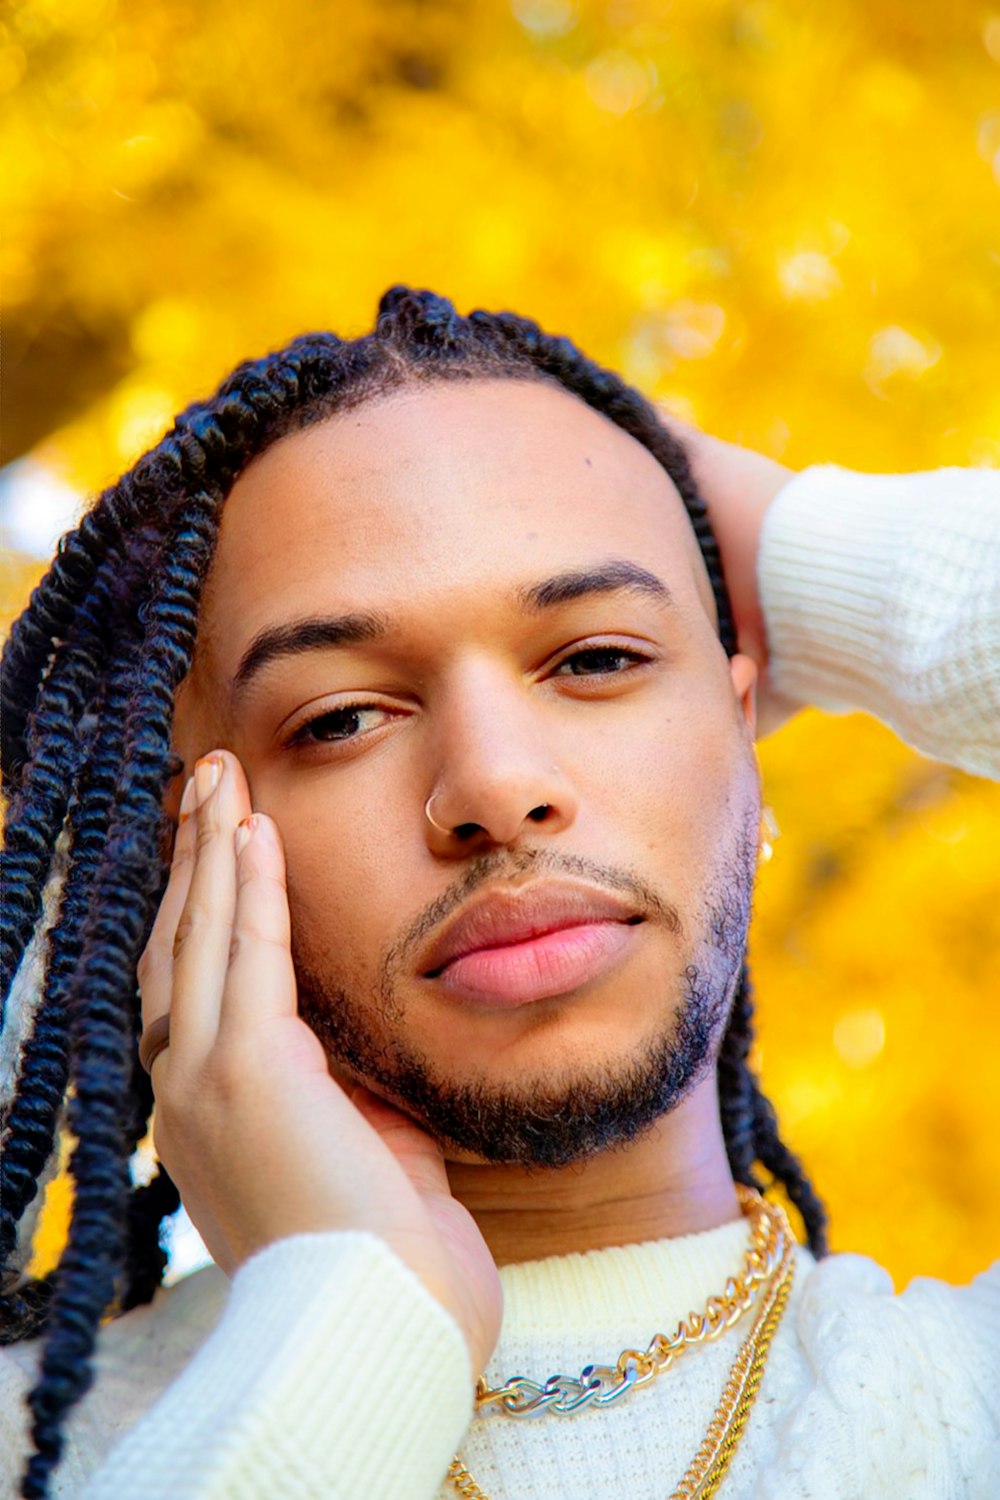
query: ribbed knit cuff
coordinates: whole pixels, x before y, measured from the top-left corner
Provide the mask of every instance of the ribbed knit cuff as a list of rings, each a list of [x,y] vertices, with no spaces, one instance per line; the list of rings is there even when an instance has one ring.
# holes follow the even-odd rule
[[[978,774],[1000,778],[1000,472],[986,469],[949,469],[901,475],[858,474],[821,466],[798,475],[779,493],[765,518],[757,573],[771,653],[771,674],[775,689],[793,701],[836,711],[862,708],[883,720],[918,750]]]
[[[793,701],[839,712],[871,707],[884,697],[885,668],[881,632],[891,576],[908,521],[906,500],[894,476],[858,475],[831,465],[803,470],[781,490],[765,516],[760,546],[758,579],[770,650],[770,674],[776,690]]]
[[[86,1493],[86,1500],[280,1500],[312,1495],[348,1500],[425,1500],[434,1495],[471,1416],[473,1385],[465,1342],[458,1327],[417,1278],[378,1238],[364,1232],[298,1235],[268,1247],[240,1268],[220,1323],[179,1378],[112,1455]]]

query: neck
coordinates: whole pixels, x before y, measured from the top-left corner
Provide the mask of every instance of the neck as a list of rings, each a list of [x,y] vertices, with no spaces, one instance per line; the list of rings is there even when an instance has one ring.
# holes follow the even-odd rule
[[[635,1141],[582,1163],[559,1169],[524,1168],[449,1161],[448,1172],[452,1192],[472,1214],[498,1265],[701,1232],[741,1217],[722,1134],[714,1072],[701,1082],[673,1111]]]

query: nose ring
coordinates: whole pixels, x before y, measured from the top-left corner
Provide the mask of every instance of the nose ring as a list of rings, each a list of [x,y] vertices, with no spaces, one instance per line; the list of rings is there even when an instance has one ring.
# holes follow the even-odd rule
[[[424,812],[427,820],[435,830],[445,835],[449,835],[454,831],[436,822],[431,812],[431,806],[437,793],[432,793],[428,798],[425,804]],[[557,775],[561,775],[559,767],[553,764],[550,771]],[[547,813],[550,804],[541,805]]]
[[[431,805],[434,799],[433,793],[428,797],[424,810],[426,818],[433,828],[439,832],[447,836],[452,831],[436,822],[431,813]]]

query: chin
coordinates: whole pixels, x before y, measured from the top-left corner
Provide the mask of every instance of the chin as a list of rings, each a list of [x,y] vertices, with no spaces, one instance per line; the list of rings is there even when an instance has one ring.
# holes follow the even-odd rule
[[[438,1140],[450,1160],[551,1169],[581,1163],[610,1150],[628,1145],[681,1103],[715,1063],[715,1036],[694,1007],[688,1006],[664,1036],[652,1038],[621,1060],[595,1062],[595,1051],[579,1066],[537,1069],[517,1077],[442,1077],[424,1057],[396,1055],[391,1062],[383,1055],[381,1068],[365,1072],[362,1081],[416,1120]]]

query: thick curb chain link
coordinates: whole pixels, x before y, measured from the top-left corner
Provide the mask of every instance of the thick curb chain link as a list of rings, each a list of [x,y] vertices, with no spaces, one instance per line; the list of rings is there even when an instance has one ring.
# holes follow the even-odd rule
[[[525,1376],[515,1376],[493,1389],[480,1379],[476,1395],[476,1414],[492,1406],[507,1417],[524,1418],[550,1413],[559,1416],[571,1415],[590,1405],[606,1408],[667,1371],[687,1348],[714,1339],[732,1327],[753,1307],[762,1286],[770,1279],[782,1255],[782,1225],[773,1208],[751,1190],[736,1185],[742,1205],[751,1222],[751,1243],[746,1253],[743,1272],[728,1280],[722,1296],[709,1298],[703,1314],[691,1313],[677,1328],[672,1337],[658,1332],[645,1350],[625,1349],[614,1365],[588,1364],[578,1377],[555,1373],[542,1384]]]

